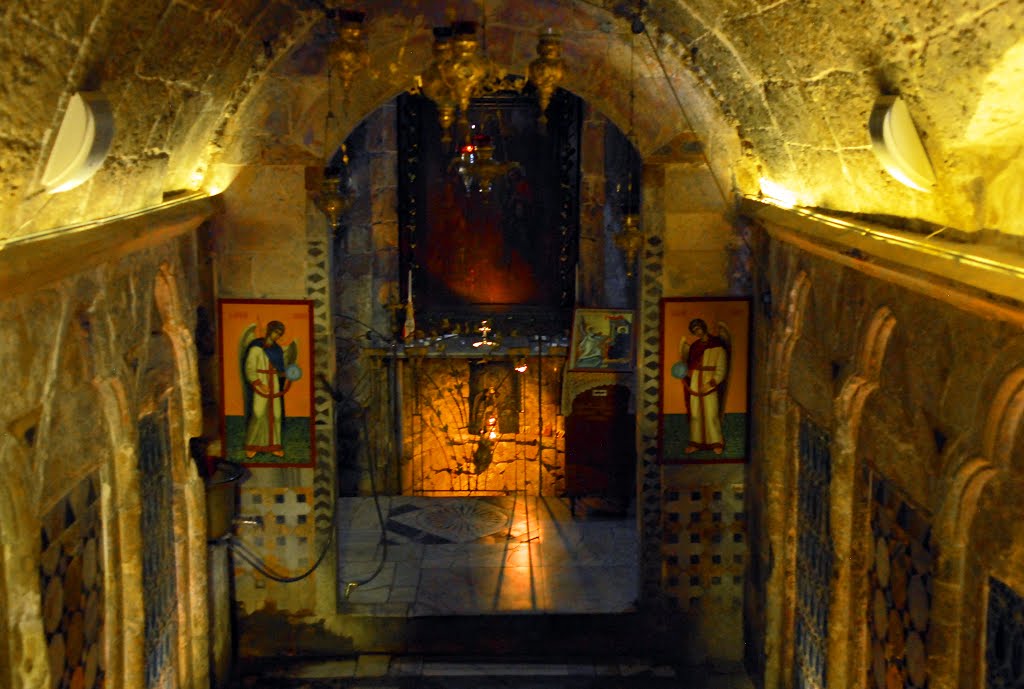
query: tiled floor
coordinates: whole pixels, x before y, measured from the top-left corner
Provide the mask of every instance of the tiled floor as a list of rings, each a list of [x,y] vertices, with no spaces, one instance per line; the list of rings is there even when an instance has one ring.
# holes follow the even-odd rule
[[[338,505],[340,612],[345,614],[410,617],[449,615],[577,613],[612,613],[633,611],[638,591],[638,541],[634,516],[610,517],[581,507],[573,517],[568,499],[520,496],[467,497],[428,497],[395,496],[378,499],[386,528],[384,548],[376,505],[372,498],[342,498]]]

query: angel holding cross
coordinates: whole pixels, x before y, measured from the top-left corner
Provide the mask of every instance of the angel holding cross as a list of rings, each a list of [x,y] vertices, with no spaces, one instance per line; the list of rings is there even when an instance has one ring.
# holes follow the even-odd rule
[[[284,414],[284,397],[293,382],[301,377],[301,371],[296,364],[298,349],[295,340],[283,349],[278,342],[285,332],[285,326],[281,321],[273,320],[267,324],[264,337],[256,337],[256,324],[250,325],[245,331],[239,343],[239,360],[241,367],[246,425],[244,441],[245,457],[251,459],[258,453],[267,453],[280,457],[284,456],[282,433]]]
[[[730,334],[724,323],[719,323],[718,335],[709,334],[707,324],[703,319],[695,318],[689,322],[689,332],[697,338],[691,343],[685,336],[681,339],[679,351],[681,362],[685,362],[686,369],[681,376],[690,424],[689,442],[684,450],[685,454],[709,450],[716,454],[722,454],[725,448],[722,427],[725,405],[725,396],[731,349]]]

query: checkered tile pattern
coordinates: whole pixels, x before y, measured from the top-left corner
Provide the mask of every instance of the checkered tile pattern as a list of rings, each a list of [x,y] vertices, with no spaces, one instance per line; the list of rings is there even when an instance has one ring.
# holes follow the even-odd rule
[[[240,514],[258,517],[262,520],[262,526],[246,524],[237,528],[239,540],[259,557],[276,573],[293,576],[309,569],[319,552],[319,543],[314,549],[313,488],[307,487],[291,488],[276,487],[272,488],[247,488],[241,492]],[[261,609],[267,600],[276,601],[288,600],[292,604],[297,603],[296,596],[306,596],[305,605],[313,606],[312,587],[298,587],[268,579],[236,556],[235,565],[236,599],[249,611]]]
[[[742,604],[744,567],[747,549],[746,538],[746,516],[743,511],[743,491],[735,486],[704,485],[667,486],[664,491],[663,513],[664,541],[662,551],[665,593],[686,611],[700,598],[713,594],[718,598],[732,599],[737,605]]]

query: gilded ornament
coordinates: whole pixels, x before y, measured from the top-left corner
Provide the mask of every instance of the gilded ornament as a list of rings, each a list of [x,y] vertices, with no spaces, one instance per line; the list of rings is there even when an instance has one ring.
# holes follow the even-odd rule
[[[367,49],[365,33],[362,24],[366,14],[362,12],[345,10],[338,13],[336,20],[336,28],[338,35],[338,40],[331,45],[328,58],[333,72],[337,74],[346,98],[355,74],[366,68],[369,63],[369,54]]]
[[[630,213],[624,216],[622,229],[614,238],[617,246],[623,253],[628,277],[633,277],[635,273],[634,268],[638,256],[643,247],[644,235],[639,226],[639,219],[636,214]]]
[[[561,35],[551,29],[540,33],[537,47],[538,57],[529,64],[529,79],[537,89],[542,121],[546,121],[545,113],[550,102],[552,95],[564,78],[565,68],[565,62],[561,55]]]
[[[450,27],[437,27],[433,30],[435,39],[433,45],[433,62],[418,78],[420,93],[435,103],[438,110],[438,119],[443,133],[442,140],[446,143],[451,141],[451,127],[455,122],[456,106],[449,83],[452,59],[452,31]]]

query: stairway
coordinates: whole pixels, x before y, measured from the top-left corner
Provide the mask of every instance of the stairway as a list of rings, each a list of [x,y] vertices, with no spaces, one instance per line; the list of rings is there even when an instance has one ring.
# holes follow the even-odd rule
[[[736,668],[727,673],[704,667],[677,667],[653,664],[637,658],[571,658],[561,662],[528,659],[432,658],[367,654],[351,659],[282,662],[275,661],[262,667],[253,665],[244,670],[234,689],[752,689],[753,685],[743,672]]]

